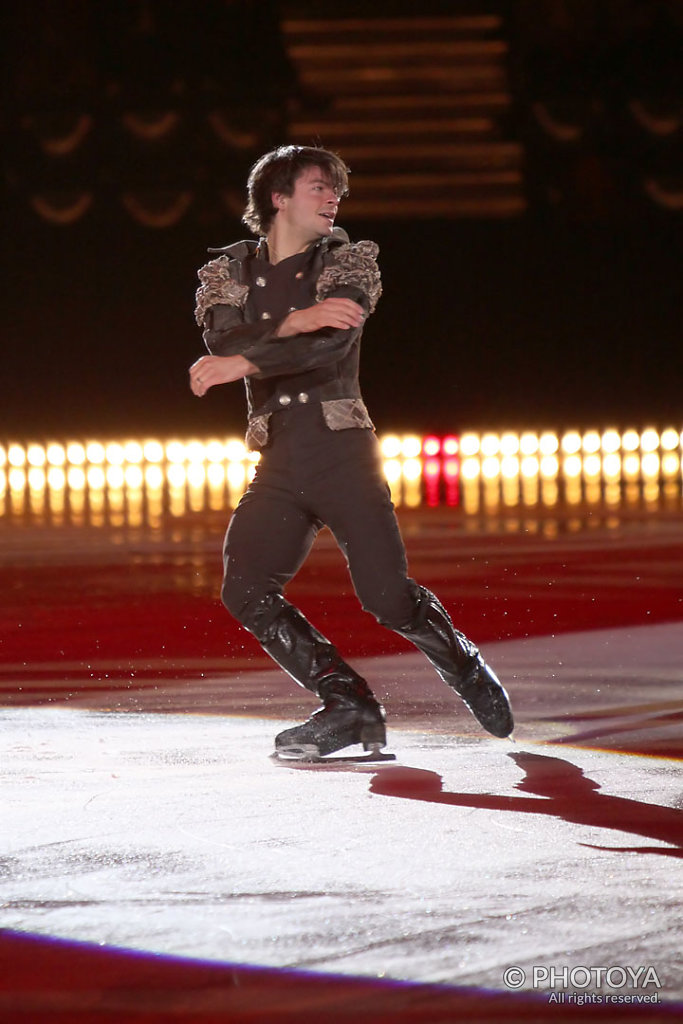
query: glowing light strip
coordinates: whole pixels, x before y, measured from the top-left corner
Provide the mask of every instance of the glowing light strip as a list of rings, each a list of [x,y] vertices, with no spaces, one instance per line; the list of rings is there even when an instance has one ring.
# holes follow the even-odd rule
[[[580,457],[638,454],[643,455],[680,452],[683,447],[683,431],[670,426],[660,430],[652,426],[642,429],[568,430],[561,434],[550,431],[465,432],[446,436],[407,434],[387,434],[379,438],[382,455],[387,460],[405,460],[459,457],[463,460],[476,457],[483,465],[490,459],[498,459],[502,467],[506,459],[538,459]],[[241,438],[181,439],[162,440],[151,438],[113,441],[81,440],[20,443],[12,441],[0,444],[0,468],[11,469],[117,466],[220,464],[255,464],[259,458],[258,453],[248,452]]]

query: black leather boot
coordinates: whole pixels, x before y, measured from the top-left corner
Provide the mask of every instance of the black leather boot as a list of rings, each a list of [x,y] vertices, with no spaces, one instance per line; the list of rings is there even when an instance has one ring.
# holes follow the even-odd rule
[[[477,647],[460,632],[455,629],[449,615],[436,596],[426,588],[419,586],[417,614],[411,627],[395,630],[412,642],[429,660],[442,678],[462,699],[473,715],[488,732],[503,739],[512,733],[514,723],[508,696],[494,672],[484,661]]]
[[[242,622],[256,637],[270,656],[300,685],[319,696],[324,704],[305,723],[282,732],[275,738],[276,752],[285,756],[300,758],[321,757],[356,743],[362,743],[365,750],[378,750],[387,744],[383,709],[375,699],[366,681],[345,663],[334,646],[309,623],[307,619],[280,594],[267,594]]]

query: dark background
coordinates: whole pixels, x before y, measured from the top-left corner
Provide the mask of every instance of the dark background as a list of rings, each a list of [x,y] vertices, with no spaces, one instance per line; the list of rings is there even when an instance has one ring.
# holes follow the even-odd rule
[[[338,222],[354,237],[378,241],[385,294],[366,330],[362,367],[365,396],[378,428],[447,431],[471,427],[600,425],[677,422],[681,417],[681,211],[646,200],[640,182],[655,170],[676,186],[680,182],[682,127],[671,137],[642,144],[624,130],[623,105],[635,94],[681,113],[679,4],[621,4],[635,27],[625,43],[608,35],[619,21],[586,28],[580,17],[591,4],[489,4],[504,12],[511,50],[510,79],[516,100],[506,130],[526,147],[528,210],[523,217],[504,221],[388,220],[345,222],[343,204]],[[132,29],[146,6],[153,40],[155,5],[135,1],[94,5],[105,20],[108,49],[85,4],[36,0],[4,12],[5,102],[3,389],[0,435],[16,438],[46,435],[241,432],[245,415],[241,386],[220,389],[198,402],[187,389],[187,366],[203,352],[192,314],[197,267],[207,260],[205,249],[247,236],[237,212],[251,155],[286,139],[280,97],[249,92],[243,107],[248,122],[252,103],[273,113],[253,153],[220,158],[195,134],[152,167],[115,150],[113,124],[127,104],[144,108],[173,100],[198,117],[209,102],[233,100],[234,82],[206,74],[209,24],[195,17],[187,48],[166,47],[163,62],[149,72],[152,50],[134,49]],[[41,116],[58,117],[83,108],[95,119],[97,148],[86,158],[60,164],[59,172],[31,143],[29,127]],[[539,143],[529,125],[532,101],[560,96],[593,125],[580,158]],[[172,226],[156,229],[139,224],[122,209],[116,189],[186,187],[189,181],[195,197],[191,212]],[[40,191],[94,188],[96,201],[86,215],[67,225],[52,224],[33,209],[30,197]],[[288,5],[262,3],[259,51],[274,39],[270,67],[279,53],[276,19]],[[211,200],[228,181],[233,208]],[[570,18],[559,37],[551,17],[560,8]],[[241,4],[206,2],[202,11],[220,7],[232,16]],[[112,17],[129,46],[112,47]],[[284,59],[280,87],[296,90]]]

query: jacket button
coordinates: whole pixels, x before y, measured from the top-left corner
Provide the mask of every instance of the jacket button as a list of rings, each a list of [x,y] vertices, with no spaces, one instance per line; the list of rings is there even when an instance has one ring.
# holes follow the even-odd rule
[[[271,315],[269,312],[265,311],[261,314],[261,319],[266,320],[271,319]]]
[[[297,397],[300,404],[306,404],[309,400],[309,395],[305,392],[300,392]]]
[[[288,406],[291,402],[291,396],[287,394],[281,394],[278,399],[280,405],[284,406]]]
[[[304,271],[300,271],[295,274],[295,278],[300,281],[304,276]]]
[[[255,282],[257,286],[261,287],[265,287],[266,283],[266,279],[264,277],[260,276],[258,277],[257,277]]]

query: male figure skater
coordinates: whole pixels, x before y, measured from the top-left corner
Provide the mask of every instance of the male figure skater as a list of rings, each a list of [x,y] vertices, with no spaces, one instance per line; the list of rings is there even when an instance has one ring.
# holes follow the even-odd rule
[[[377,758],[386,743],[384,712],[365,681],[282,593],[303,563],[319,530],[327,524],[344,554],[362,607],[421,650],[486,730],[501,738],[512,733],[513,719],[506,692],[473,643],[457,630],[435,595],[408,577],[405,551],[382,468],[378,443],[358,385],[359,347],[364,322],[382,293],[374,242],[352,243],[334,223],[342,197],[348,192],[348,169],[337,155],[323,149],[289,145],[263,155],[250,170],[245,224],[260,238],[230,245],[199,271],[196,316],[210,355],[198,359],[189,370],[193,394],[201,397],[212,387],[244,378],[248,405],[247,445],[262,452],[255,477],[232,516],[225,539],[222,601],[289,676],[322,699],[322,705],[305,723],[280,733],[274,741],[278,755],[313,760],[359,742]]]

